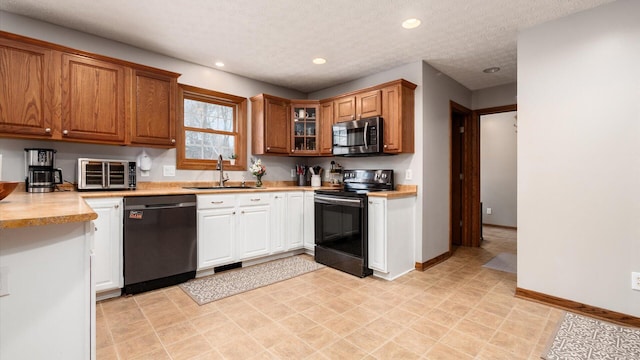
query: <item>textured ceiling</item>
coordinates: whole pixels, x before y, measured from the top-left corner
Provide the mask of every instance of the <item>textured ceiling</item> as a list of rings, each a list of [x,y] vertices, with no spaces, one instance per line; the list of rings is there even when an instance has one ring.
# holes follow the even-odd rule
[[[0,9],[111,39],[162,54],[211,67],[219,60],[225,63],[225,71],[308,93],[418,60],[423,60],[471,90],[486,88],[516,81],[516,43],[518,30],[607,3],[613,0],[208,0],[91,0],[0,0]],[[409,17],[418,17],[423,24],[415,30],[404,30],[399,24]],[[329,61],[323,65],[313,65],[311,59],[322,56]],[[482,69],[499,66],[502,71],[486,75]]]

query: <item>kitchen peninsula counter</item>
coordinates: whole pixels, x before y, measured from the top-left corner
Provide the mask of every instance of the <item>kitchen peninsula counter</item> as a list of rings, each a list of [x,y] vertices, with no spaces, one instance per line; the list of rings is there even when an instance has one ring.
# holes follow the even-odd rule
[[[311,191],[319,189],[335,189],[335,187],[327,186],[319,187],[289,185],[285,182],[275,182],[271,185],[267,183],[265,187],[241,189],[237,188],[220,190],[194,189],[185,189],[184,186],[206,186],[211,184],[175,183],[142,183],[137,190],[109,191],[90,191],[84,192],[72,191],[59,191],[48,193],[29,193],[24,191],[24,187],[20,187],[0,202],[0,229],[25,227],[88,221],[96,219],[98,215],[85,203],[84,198],[123,197],[140,196],[200,194],[235,193],[294,191]],[[397,190],[371,193],[371,197],[384,197],[389,199],[416,196],[417,192],[417,185],[398,185]]]

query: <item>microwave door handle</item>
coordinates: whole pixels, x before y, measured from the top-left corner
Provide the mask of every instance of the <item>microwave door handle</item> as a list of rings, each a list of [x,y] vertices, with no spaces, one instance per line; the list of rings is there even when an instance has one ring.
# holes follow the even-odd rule
[[[363,135],[364,139],[364,148],[367,149],[368,147],[367,139],[368,131],[368,122],[365,122],[364,133]]]

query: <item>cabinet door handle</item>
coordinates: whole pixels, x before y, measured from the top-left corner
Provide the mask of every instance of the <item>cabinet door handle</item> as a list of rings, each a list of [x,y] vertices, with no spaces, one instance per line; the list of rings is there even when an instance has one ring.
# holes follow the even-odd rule
[[[46,128],[45,131],[45,133],[50,134],[51,132],[51,128]]]

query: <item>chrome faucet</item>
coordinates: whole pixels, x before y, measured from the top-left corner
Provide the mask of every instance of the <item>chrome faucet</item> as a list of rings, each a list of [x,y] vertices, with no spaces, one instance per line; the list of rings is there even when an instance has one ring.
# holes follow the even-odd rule
[[[224,187],[225,182],[229,180],[228,175],[226,177],[223,170],[223,158],[221,154],[218,157],[218,161],[217,165],[216,170],[219,170],[219,177],[220,181],[219,183],[219,187]]]

